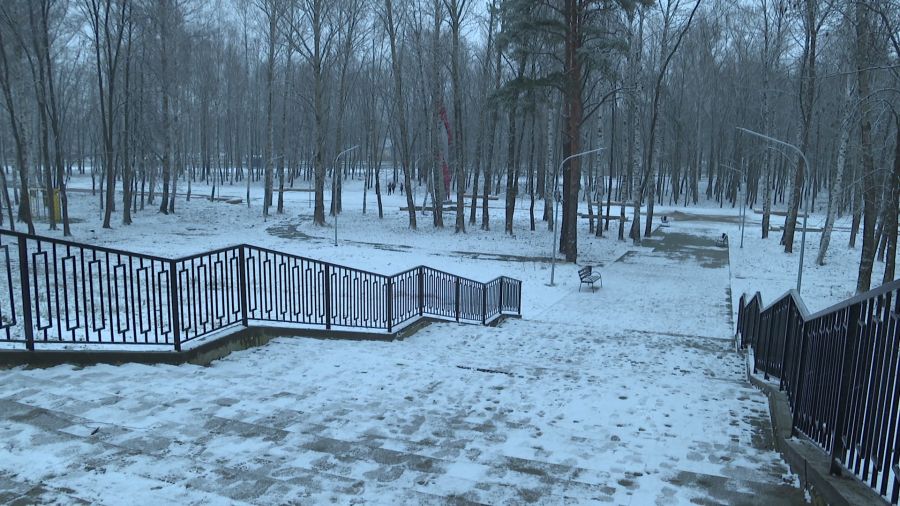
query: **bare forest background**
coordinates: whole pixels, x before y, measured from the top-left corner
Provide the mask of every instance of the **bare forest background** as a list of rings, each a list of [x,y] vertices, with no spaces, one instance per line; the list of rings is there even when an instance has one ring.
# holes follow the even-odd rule
[[[515,227],[554,227],[554,204],[561,203],[559,251],[572,263],[578,260],[578,213],[586,211],[590,233],[639,243],[653,231],[654,206],[710,205],[757,208],[762,214],[761,234],[793,251],[799,215],[811,211],[825,214],[817,263],[824,265],[834,224],[845,217],[850,223],[849,247],[861,247],[857,291],[869,290],[875,259],[886,262],[883,282],[894,279],[900,196],[900,3],[895,0],[658,0],[231,0],[4,0],[0,5],[0,226],[35,232],[35,212],[47,217],[48,228],[71,235],[66,185],[75,177],[89,177],[107,228],[177,212],[177,197],[191,198],[193,187],[203,182],[201,198],[217,199],[222,188],[241,191],[249,207],[252,189],[262,188],[261,218],[285,212],[285,190],[310,188],[316,226],[342,211],[342,183],[361,179],[381,217],[383,184],[423,187],[428,202],[414,202],[411,190],[405,192],[409,227],[489,228],[489,197],[505,203],[504,232],[513,235]],[[515,221],[516,200],[528,202],[528,219]],[[426,226],[416,208],[433,207]]]

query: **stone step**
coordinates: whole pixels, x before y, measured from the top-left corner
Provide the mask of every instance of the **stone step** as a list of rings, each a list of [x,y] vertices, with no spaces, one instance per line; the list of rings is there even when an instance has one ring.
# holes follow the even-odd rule
[[[88,440],[93,450],[90,455],[83,455],[79,471],[65,476],[66,481],[87,481],[88,493],[92,486],[102,487],[116,476],[122,481],[134,483],[140,480],[147,490],[159,491],[168,487],[181,487],[195,496],[199,492],[229,500],[262,504],[281,503],[288,499],[287,494],[301,487],[304,495],[297,500],[319,495],[321,500],[359,495],[366,489],[366,481],[331,473],[327,469],[287,466],[277,469],[267,468],[264,462],[248,462],[230,465],[222,461],[211,460],[201,451],[175,455],[170,449],[180,442],[159,437],[147,438],[137,431],[121,427],[111,427],[89,432],[77,430],[97,423],[90,420],[10,401],[0,401],[0,406],[15,423],[27,424],[41,431],[41,438],[49,444],[75,443]],[[59,496],[51,484],[44,483],[34,486],[25,478],[7,473],[0,477],[0,497],[15,500],[24,497],[27,504]],[[409,488],[390,491],[404,502],[444,502],[440,496]],[[96,500],[72,497],[72,504],[90,504]],[[167,462],[166,468],[155,466],[163,457]],[[249,424],[235,424],[243,429]],[[69,454],[72,450],[61,450]]]
[[[302,465],[289,465],[291,456],[233,464],[204,452],[185,451],[176,453],[179,441],[158,436],[148,437],[141,432],[118,426],[89,431],[97,422],[61,412],[39,408],[13,401],[2,400],[0,406],[14,422],[27,424],[52,434],[56,442],[88,440],[103,450],[83,462],[86,470],[104,473],[109,469],[165,484],[179,484],[234,500],[255,502],[267,496],[269,489],[292,488],[279,486],[279,482],[309,483],[310,488],[326,479],[329,483],[320,489],[355,496],[372,483],[392,484],[389,489],[416,496],[494,503],[497,499],[536,498],[562,504],[590,497],[601,497],[615,491],[609,487],[570,479],[597,473],[585,469],[509,457],[487,464],[459,462],[379,447],[374,441],[351,442],[305,434],[308,438],[297,447],[302,450]],[[216,438],[232,436],[238,441],[273,438],[287,444],[288,431],[235,420],[211,417],[203,429],[213,436],[206,440],[209,448],[219,443]],[[169,469],[179,469],[178,473],[152,472],[152,461],[164,457]],[[438,483],[450,492],[434,493],[431,486]]]

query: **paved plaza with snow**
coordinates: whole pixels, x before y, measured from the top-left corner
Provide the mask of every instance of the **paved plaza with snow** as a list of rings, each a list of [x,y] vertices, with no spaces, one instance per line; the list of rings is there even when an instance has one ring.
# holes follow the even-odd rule
[[[798,482],[771,447],[767,400],[746,381],[744,359],[734,351],[728,253],[713,244],[718,229],[705,222],[684,222],[602,267],[605,286],[592,293],[578,290],[573,268],[560,269],[564,284],[541,292],[545,300],[520,320],[507,320],[496,328],[436,323],[400,342],[377,342],[279,338],[262,347],[237,352],[206,367],[125,365],[0,370],[0,503],[146,504],[419,503],[556,504],[571,503],[648,504],[795,504],[804,502]]]

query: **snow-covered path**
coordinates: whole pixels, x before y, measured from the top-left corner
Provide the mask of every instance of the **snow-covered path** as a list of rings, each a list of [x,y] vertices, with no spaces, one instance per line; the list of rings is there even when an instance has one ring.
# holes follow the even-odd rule
[[[662,239],[603,268],[605,287],[592,294],[560,287],[558,300],[543,304],[547,309],[493,328],[436,324],[401,342],[388,343],[282,338],[256,349],[236,353],[209,366],[104,366],[0,371],[0,501],[124,504],[290,503],[361,502],[390,504],[427,502],[673,504],[795,504],[803,499],[777,454],[764,447],[769,429],[766,399],[744,381],[741,360],[732,350],[726,253],[711,246],[713,233],[674,225]]]

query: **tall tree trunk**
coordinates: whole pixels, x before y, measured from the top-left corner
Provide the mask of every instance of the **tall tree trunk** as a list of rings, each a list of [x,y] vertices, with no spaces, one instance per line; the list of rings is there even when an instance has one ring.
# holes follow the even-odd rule
[[[606,211],[605,221],[602,228],[609,230],[610,217],[611,211],[611,203],[613,188],[614,154],[616,143],[616,112],[617,108],[616,91],[614,90],[612,95],[611,108],[610,133],[609,152],[609,166]],[[598,231],[598,236],[603,234]],[[602,209],[602,202],[599,208]],[[603,214],[601,211],[597,214]]]
[[[451,53],[451,80],[453,88],[453,105],[455,148],[455,157],[457,188],[456,217],[455,228],[456,233],[465,232],[465,207],[464,196],[466,185],[464,165],[463,125],[463,114],[462,99],[463,93],[460,76],[460,57],[459,53],[461,21],[467,0],[445,0],[445,4],[448,10],[450,19],[452,48]]]
[[[877,205],[878,191],[872,150],[871,129],[871,101],[868,100],[870,91],[869,74],[869,53],[871,46],[871,38],[868,15],[869,17],[869,8],[861,3],[856,6],[857,21],[856,26],[856,35],[858,95],[861,99],[860,109],[860,129],[861,151],[863,163],[862,193],[863,201],[863,241],[858,275],[857,294],[870,290],[876,243],[874,232],[877,218]]]
[[[517,137],[517,126],[518,92],[515,92],[509,105],[508,118],[508,135],[506,198],[505,221],[505,234],[513,235],[513,224],[516,201],[518,190],[519,169],[518,156],[516,147]],[[518,66],[517,78],[521,80],[524,74],[525,64],[525,59],[523,57],[519,59]]]
[[[26,223],[29,235],[35,233],[28,190],[28,179],[27,144],[22,121],[18,114],[15,106],[17,102],[14,98],[12,76],[7,54],[7,46],[3,36],[4,31],[0,29],[0,79],[6,107],[10,122],[11,132],[14,140],[19,183],[19,199],[18,220]]]
[[[394,86],[393,101],[393,106],[400,133],[400,157],[403,168],[409,226],[414,231],[417,227],[415,208],[415,203],[413,197],[411,173],[414,169],[411,162],[408,128],[406,120],[406,112],[404,103],[405,95],[403,90],[402,69],[402,64],[397,44],[397,26],[394,20],[392,4],[392,0],[385,0],[385,15],[384,24],[389,36]],[[376,178],[376,190],[379,190],[378,178]],[[380,192],[376,191],[379,201],[380,210]],[[375,50],[373,41],[373,63]],[[375,167],[377,175],[379,167]]]
[[[432,175],[432,191],[434,200],[433,223],[436,228],[443,228],[443,205],[445,198],[445,189],[441,152],[438,133],[439,126],[442,122],[441,113],[443,106],[439,59],[441,58],[440,43],[442,13],[441,0],[433,0],[433,22],[431,42],[431,67],[430,71],[431,93],[431,143],[433,160]]]
[[[629,107],[628,114],[631,131],[630,136],[629,170],[630,174],[629,178],[632,189],[633,222],[630,228],[630,237],[635,245],[641,245],[641,207],[643,195],[643,182],[638,180],[640,174],[641,154],[638,144],[641,134],[639,119],[639,70],[641,62],[643,31],[643,12],[639,11],[637,20],[631,19],[632,29],[630,49],[628,57],[629,61],[629,68],[632,74],[630,79],[633,89],[629,98]]]
[[[316,141],[315,152],[314,186],[315,190],[314,219],[314,225],[325,226],[324,199],[325,164],[324,160],[325,142],[326,135],[324,122],[325,118],[324,88],[325,84],[321,59],[317,57],[313,68],[314,82],[314,105],[315,137]]]
[[[825,260],[838,210],[840,206],[839,201],[840,197],[843,193],[843,178],[850,137],[852,112],[853,108],[852,100],[853,96],[852,85],[849,79],[846,85],[846,96],[843,103],[842,116],[839,131],[839,139],[834,176],[828,198],[826,219],[821,238],[816,263],[821,266],[825,264]]]
[[[482,107],[479,108],[479,125],[484,125],[487,119],[489,110],[491,106],[488,97],[488,87],[491,71],[492,54],[494,39],[495,22],[497,9],[493,0],[488,7],[489,13],[487,39],[484,57],[482,64],[479,94],[483,100]],[[474,159],[474,167],[469,224],[475,225],[476,219],[478,196],[478,181],[483,161],[482,157],[489,132],[487,128],[482,128],[481,135],[477,137]]]
[[[161,74],[162,116],[163,138],[162,169],[162,192],[159,212],[169,214],[170,196],[169,187],[172,182],[173,160],[172,152],[173,146],[173,136],[170,106],[171,98],[171,86],[169,76],[169,57],[168,53],[169,39],[168,12],[166,8],[169,0],[160,0],[160,37],[161,49],[160,54]]]
[[[282,97],[282,110],[280,138],[278,171],[279,179],[279,188],[276,212],[281,215],[284,211],[285,169],[288,165],[286,144],[288,127],[287,119],[288,115],[288,102],[292,88],[291,83],[292,71],[292,50],[287,48],[286,63],[283,94]]]
[[[43,51],[41,47],[40,27],[34,11],[36,2],[27,2],[29,22],[31,46],[34,56],[27,57],[30,64],[37,107],[37,121],[40,132],[38,151],[43,175],[44,203],[49,221],[50,230],[56,230],[56,219],[53,203],[53,186],[52,168],[50,160],[48,107],[46,92],[46,68],[43,62]]]
[[[129,19],[124,75],[123,124],[122,147],[123,156],[122,175],[123,197],[123,210],[122,221],[124,225],[132,224],[131,211],[131,201],[133,197],[132,186],[133,171],[130,146],[132,142],[131,105],[131,71],[132,49],[132,34],[133,24]]]
[[[0,204],[0,226],[3,226],[2,211],[3,204],[6,206],[8,215],[9,226],[11,230],[15,231],[15,221],[13,218],[13,204],[10,199],[8,185],[6,175],[6,169],[0,166],[0,199],[2,199],[2,204]]]
[[[886,183],[889,191],[889,201],[887,205],[887,221],[885,227],[885,231],[888,242],[885,266],[882,283],[888,283],[894,280],[897,249],[898,233],[898,213],[900,213],[900,118],[895,118],[896,127],[893,172],[887,179]]]
[[[586,7],[578,0],[566,0],[564,9],[566,22],[564,63],[566,79],[564,89],[564,130],[562,148],[563,159],[578,154],[581,149],[581,136],[580,127],[583,119],[582,84],[582,65],[580,55],[583,43],[582,25],[583,17],[582,9]],[[580,184],[580,158],[575,157],[569,160],[563,170],[563,212],[560,241],[560,250],[565,256],[567,262],[576,262],[578,250],[577,245],[577,233],[578,207]]]
[[[816,8],[819,0],[805,0],[805,26],[804,63],[804,77],[800,84],[803,90],[801,97],[801,104],[802,116],[800,149],[805,153],[809,151],[816,90],[817,33],[818,33]],[[805,178],[806,167],[803,157],[799,157],[792,186],[782,241],[786,253],[792,253],[795,232]]]
[[[496,130],[499,120],[499,104],[495,101],[490,102],[490,116],[489,123],[484,136],[487,142],[484,169],[484,182],[482,200],[482,217],[481,230],[490,230],[489,204],[489,197],[491,193],[491,187],[493,172],[493,164]],[[501,84],[501,62],[502,52],[498,47],[494,52],[494,95],[500,90]],[[477,188],[473,188],[473,193],[477,193]]]
[[[264,183],[263,216],[268,216],[273,197],[275,144],[274,121],[274,92],[275,78],[274,74],[275,60],[276,37],[278,32],[278,15],[276,2],[266,2],[268,27],[267,37],[268,46],[267,57],[265,70],[266,86],[266,139],[264,153]]]

